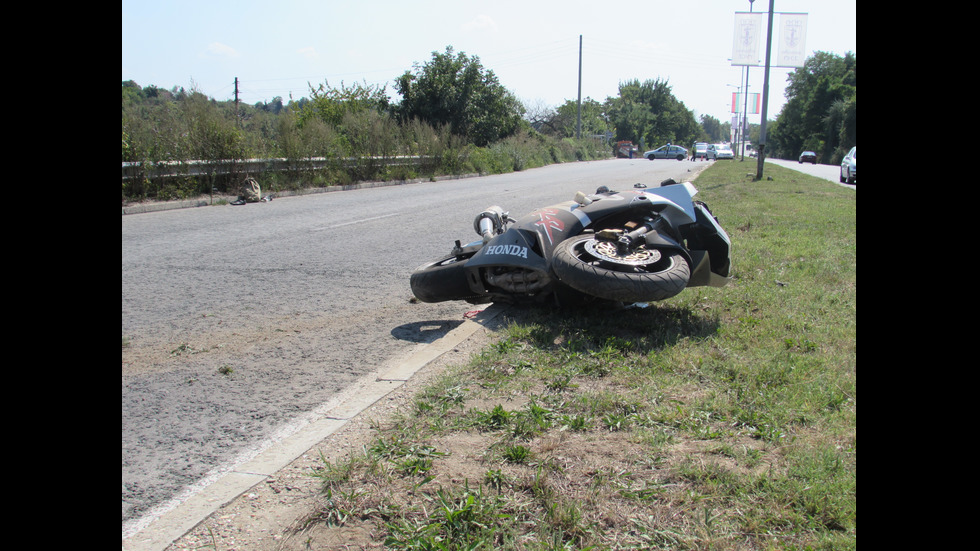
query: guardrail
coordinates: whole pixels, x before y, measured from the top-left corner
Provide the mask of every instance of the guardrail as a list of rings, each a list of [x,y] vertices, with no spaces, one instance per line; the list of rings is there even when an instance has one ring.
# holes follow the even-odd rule
[[[299,159],[274,158],[268,159],[224,160],[213,161],[193,160],[184,161],[136,162],[122,162],[122,180],[137,178],[142,174],[150,178],[162,178],[182,176],[195,176],[273,172],[280,171],[306,171],[326,168],[339,162],[343,167],[354,167],[361,163],[368,161],[388,166],[410,165],[415,167],[432,156],[391,156],[389,157],[349,157],[338,159],[319,157]]]

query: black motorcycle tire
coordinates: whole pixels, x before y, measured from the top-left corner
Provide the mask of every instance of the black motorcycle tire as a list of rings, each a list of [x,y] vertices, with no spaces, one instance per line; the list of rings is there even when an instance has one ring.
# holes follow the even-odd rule
[[[465,262],[471,255],[462,258],[453,255],[423,265],[410,275],[410,285],[414,296],[423,302],[432,303],[453,300],[463,300],[475,296],[468,284],[465,269]]]
[[[595,236],[587,235],[570,238],[560,243],[555,249],[552,265],[555,273],[562,282],[576,290],[600,298],[627,303],[657,301],[666,299],[678,294],[686,287],[690,277],[690,266],[680,253],[667,254],[655,272],[639,267],[625,266],[601,261],[584,249],[584,244]]]

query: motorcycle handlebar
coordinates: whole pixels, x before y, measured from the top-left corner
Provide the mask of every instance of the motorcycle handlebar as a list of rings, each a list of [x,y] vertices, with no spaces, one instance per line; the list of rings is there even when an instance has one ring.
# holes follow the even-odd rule
[[[488,241],[495,235],[502,233],[505,223],[513,221],[501,207],[495,205],[488,208],[478,215],[474,221],[474,228],[477,234],[481,236],[484,242]]]

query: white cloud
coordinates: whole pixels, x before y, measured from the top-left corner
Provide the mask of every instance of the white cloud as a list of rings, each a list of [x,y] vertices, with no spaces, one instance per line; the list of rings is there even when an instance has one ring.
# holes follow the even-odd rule
[[[486,15],[480,14],[473,20],[463,24],[462,29],[465,31],[484,30],[497,31],[497,25],[492,18]]]
[[[319,55],[313,46],[298,49],[296,52],[308,59],[316,59]]]
[[[239,57],[239,53],[233,48],[227,45],[218,42],[214,42],[209,44],[201,56],[206,57],[214,57],[235,58]]]

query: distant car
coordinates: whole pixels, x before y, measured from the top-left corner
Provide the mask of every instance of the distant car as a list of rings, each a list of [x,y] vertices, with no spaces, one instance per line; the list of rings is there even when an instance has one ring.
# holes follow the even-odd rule
[[[683,160],[687,155],[687,149],[683,147],[674,145],[665,145],[656,149],[645,152],[643,156],[650,160],[659,159],[672,159]]]
[[[703,142],[695,142],[694,152],[692,155],[692,160],[696,160],[699,158],[703,159],[707,159],[708,144]]]
[[[840,182],[852,184],[856,184],[856,146],[853,146],[841,162],[840,177]]]
[[[817,157],[815,152],[809,151],[803,151],[799,157],[799,163],[801,164],[804,162],[809,162],[816,165]]]
[[[727,144],[714,144],[709,147],[709,154],[712,153],[710,156],[715,159],[734,159],[734,153]]]

